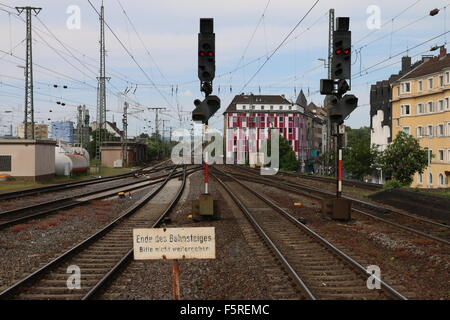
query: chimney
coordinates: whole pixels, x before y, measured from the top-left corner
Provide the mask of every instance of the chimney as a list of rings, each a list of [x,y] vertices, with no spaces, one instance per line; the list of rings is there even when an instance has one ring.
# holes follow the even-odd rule
[[[446,56],[447,52],[446,48],[443,46],[442,47],[441,45],[440,50],[439,56],[440,58]]]
[[[429,55],[422,55],[422,59],[423,63],[430,61],[433,57],[431,54],[431,56]]]
[[[410,71],[411,67],[411,57],[407,56],[403,56],[405,57],[402,57],[402,66],[401,73],[405,73]]]

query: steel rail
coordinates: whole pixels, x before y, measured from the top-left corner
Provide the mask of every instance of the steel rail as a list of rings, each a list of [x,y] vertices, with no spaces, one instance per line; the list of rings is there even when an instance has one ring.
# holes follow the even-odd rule
[[[267,244],[269,247],[275,254],[304,294],[305,294],[308,299],[315,300],[317,299],[302,279],[301,277],[287,260],[284,256],[280,250],[263,229],[258,223],[249,211],[245,206],[240,200],[222,180],[215,175],[216,174],[211,173],[211,176],[215,178],[219,183],[228,193],[245,215],[249,221]]]
[[[102,194],[106,190],[99,190],[93,194],[99,193],[100,195],[93,198],[81,200],[73,200],[72,202],[70,198],[68,201],[60,206],[37,212],[32,213],[18,218],[12,218],[3,222],[0,220],[0,230],[10,226],[18,223],[22,223],[30,219],[43,216],[54,213],[58,211],[65,210],[78,206],[85,205],[92,201],[97,200],[108,198],[116,195],[118,190],[122,191],[127,192],[144,189],[148,187],[158,183],[164,181],[164,175],[162,176],[153,178],[150,182],[146,183],[145,184],[146,180],[137,182],[132,184],[144,184],[133,187],[134,186],[128,187],[120,186],[113,188],[111,192],[107,194]],[[178,172],[173,174],[173,177],[178,177],[182,173]],[[186,171],[197,170],[193,168]],[[78,198],[82,198],[86,196],[81,196]],[[2,214],[0,212],[0,219]],[[117,191],[113,190],[117,189]]]
[[[333,252],[345,262],[353,267],[357,270],[363,275],[368,275],[374,277],[381,285],[387,292],[397,299],[404,300],[408,299],[388,284],[382,280],[376,277],[370,273],[359,263],[344,252],[336,247],[327,240],[311,229],[299,221],[293,216],[282,208],[270,200],[266,197],[253,190],[248,186],[229,174],[222,172],[225,175],[232,179],[252,194],[260,199],[286,218],[295,225],[310,235],[315,239],[319,241]],[[214,167],[214,170],[221,171]]]
[[[155,168],[149,169],[142,168],[125,173],[117,175],[107,177],[88,179],[80,181],[75,181],[63,183],[29,189],[16,191],[5,193],[0,193],[0,201],[22,198],[23,197],[41,194],[41,193],[62,191],[82,186],[84,186],[118,180],[127,177],[131,177],[142,172],[148,173],[152,173],[160,171],[165,169],[167,167],[163,167],[159,168]]]
[[[16,293],[23,287],[32,283],[33,282],[38,280],[38,277],[51,268],[61,263],[64,259],[68,259],[85,248],[87,246],[91,244],[108,232],[113,229],[116,224],[125,218],[133,214],[145,204],[157,195],[164,187],[171,178],[172,174],[175,170],[175,168],[156,189],[148,193],[131,207],[127,209],[124,213],[103,228],[80,243],[70,249],[53,260],[14,284],[0,293],[0,299],[7,299]]]
[[[123,268],[131,261],[133,254],[133,248],[131,248],[111,269],[106,275],[91,288],[88,293],[86,293],[82,300],[86,300],[94,298],[107,284],[110,281],[116,276],[118,275],[119,271]],[[183,177],[182,184],[179,189],[175,197],[170,204],[164,211],[158,219],[148,228],[156,228],[160,225],[163,220],[173,209],[178,202],[185,188],[186,180],[187,175],[191,174],[196,171],[202,169],[200,168],[196,169],[188,174],[187,173],[186,166],[183,171]]]
[[[334,193],[329,192],[305,185],[279,181],[275,182],[261,177],[251,177],[237,174],[242,178],[259,182],[264,181],[265,184],[294,193],[300,194],[319,200],[325,199],[321,197],[313,195],[310,191],[323,194],[327,196],[334,196]],[[396,227],[404,230],[433,240],[450,246],[450,241],[416,229],[402,225],[384,218],[378,217],[374,215],[352,207],[352,211],[373,219]],[[394,214],[402,215],[415,220],[448,229],[450,229],[450,226],[440,223],[393,210],[386,208],[375,206],[367,202],[352,198],[343,196],[343,198],[351,200],[354,204],[369,208],[376,211],[380,211],[380,207],[384,214],[385,213],[390,212]],[[280,187],[279,183],[285,185]]]
[[[17,214],[23,212],[39,209],[54,205],[58,203],[62,203],[79,198],[85,197],[99,193],[108,191],[133,185],[145,182],[151,180],[155,180],[161,177],[161,176],[157,177],[153,177],[148,179],[142,179],[125,183],[117,186],[111,186],[99,189],[99,190],[88,191],[77,195],[72,195],[60,198],[61,199],[54,199],[42,202],[37,204],[25,206],[10,210],[0,212],[0,218],[4,216]],[[166,175],[162,175],[163,178]]]

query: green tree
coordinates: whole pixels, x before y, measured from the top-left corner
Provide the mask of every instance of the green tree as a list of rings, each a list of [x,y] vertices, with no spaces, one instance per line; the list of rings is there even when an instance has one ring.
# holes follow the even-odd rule
[[[299,165],[294,152],[287,139],[280,135],[279,140],[279,152],[280,160],[279,164],[281,170],[292,171],[296,171]]]
[[[94,159],[96,155],[96,151],[97,141],[96,141],[98,130],[101,130],[99,129],[95,129],[97,130],[93,130],[90,132],[91,140],[89,144],[89,152],[91,159]],[[103,133],[104,141],[120,141],[120,138],[116,137],[105,129],[102,129]]]
[[[372,174],[378,155],[378,151],[376,147],[370,145],[370,129],[366,127],[363,127],[359,129],[352,129],[347,127],[347,145],[343,155],[343,165],[348,175],[353,179],[362,180],[367,175]]]
[[[299,165],[299,163],[296,158],[295,153],[292,148],[289,144],[288,140],[281,135],[279,135],[279,169],[287,171],[296,171]],[[267,141],[267,149],[270,156],[271,150],[271,141],[269,138]]]
[[[335,171],[336,163],[335,156],[335,152],[333,151],[328,151],[321,154],[320,155],[318,160],[320,165],[325,166],[323,167],[329,168],[329,175],[333,175]]]
[[[403,185],[410,185],[413,180],[413,175],[417,172],[422,173],[428,164],[428,157],[427,150],[421,148],[418,141],[412,136],[400,131],[394,140],[378,158],[378,162],[386,176],[398,181]]]

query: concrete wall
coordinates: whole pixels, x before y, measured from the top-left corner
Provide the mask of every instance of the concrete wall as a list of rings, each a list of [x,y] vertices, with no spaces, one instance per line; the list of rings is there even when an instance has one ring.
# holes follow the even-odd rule
[[[55,174],[55,145],[51,145],[35,144],[35,171],[38,176],[47,175],[51,175]]]
[[[0,174],[8,174],[16,178],[33,181],[41,181],[53,177],[55,172],[55,143],[51,141],[45,141],[41,142],[37,140],[18,140],[0,139],[0,155],[11,155],[11,171],[2,171]]]
[[[102,153],[102,165],[112,168],[114,167],[114,161],[123,159],[122,158],[122,147],[102,147],[101,151]]]

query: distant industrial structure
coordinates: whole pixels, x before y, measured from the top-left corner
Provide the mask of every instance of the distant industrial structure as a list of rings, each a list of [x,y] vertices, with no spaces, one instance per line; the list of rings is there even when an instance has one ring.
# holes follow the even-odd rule
[[[61,140],[67,143],[72,144],[75,142],[75,137],[74,122],[70,121],[59,121],[51,123],[50,138],[58,140]]]
[[[48,125],[46,124],[34,124],[34,136],[36,140],[43,139],[48,139]],[[27,127],[27,134],[25,134],[25,126],[24,124],[20,124],[17,128],[17,134],[18,138],[24,139],[24,138],[33,136],[32,131],[33,126],[29,125]]]

